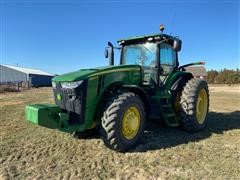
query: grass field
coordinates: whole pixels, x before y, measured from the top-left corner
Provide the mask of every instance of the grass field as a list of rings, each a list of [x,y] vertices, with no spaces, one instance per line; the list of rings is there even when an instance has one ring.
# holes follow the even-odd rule
[[[0,130],[1,134],[0,151],[0,179],[95,179],[108,179],[112,178],[123,179],[210,179],[240,179],[240,86],[231,87],[225,86],[210,86],[210,112],[208,116],[209,123],[204,131],[194,134],[187,133],[178,128],[169,128],[161,124],[148,124],[142,142],[136,148],[125,154],[115,152],[105,147],[102,141],[98,136],[87,139],[82,138],[78,139],[74,138],[69,134],[34,125],[24,120],[24,108],[26,104],[33,103],[53,102],[51,88],[45,88],[33,89],[17,93],[10,93],[0,94]]]

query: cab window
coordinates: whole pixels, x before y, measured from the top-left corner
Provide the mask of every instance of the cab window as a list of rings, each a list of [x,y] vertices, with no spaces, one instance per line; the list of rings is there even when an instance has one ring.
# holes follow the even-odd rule
[[[173,70],[176,65],[176,52],[172,49],[171,45],[165,43],[160,45],[160,63],[162,70],[163,75],[167,75],[168,74]]]
[[[123,57],[122,64],[137,64],[143,66],[149,66],[155,63],[156,59],[156,48],[157,50],[156,44],[152,43],[146,43],[144,44],[140,44],[128,45],[123,48]]]
[[[156,43],[152,43],[146,42],[148,43],[140,44],[136,44],[124,46],[122,54],[122,64],[137,64],[141,66],[143,71],[143,84],[148,85],[156,84],[157,82],[157,70],[156,66],[157,58],[157,47]]]

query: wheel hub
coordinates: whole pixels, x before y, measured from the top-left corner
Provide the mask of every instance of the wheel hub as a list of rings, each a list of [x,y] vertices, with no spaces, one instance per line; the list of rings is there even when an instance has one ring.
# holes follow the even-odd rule
[[[207,112],[207,107],[208,105],[207,94],[205,89],[202,89],[200,92],[198,97],[196,109],[197,113],[197,122],[198,120],[199,124],[203,124],[203,123],[205,120]]]
[[[137,134],[140,126],[140,115],[139,110],[134,106],[132,106],[126,110],[123,116],[122,125],[122,133],[125,138],[129,140],[134,138]]]

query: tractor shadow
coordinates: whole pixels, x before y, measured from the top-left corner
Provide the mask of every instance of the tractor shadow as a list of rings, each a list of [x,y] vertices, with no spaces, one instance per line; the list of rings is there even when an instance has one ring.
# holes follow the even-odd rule
[[[209,112],[208,117],[208,122],[206,128],[202,131],[195,133],[188,133],[184,131],[179,128],[169,128],[162,124],[150,122],[146,123],[146,129],[143,136],[142,141],[138,146],[129,152],[143,152],[160,149],[165,148],[174,147],[182,144],[186,144],[190,142],[197,142],[204,139],[209,138],[213,134],[222,134],[226,131],[237,129],[240,129],[240,111],[236,111],[228,113],[214,112]]]
[[[208,122],[204,130],[196,133],[190,133],[186,132],[179,127],[173,128],[167,127],[164,123],[154,122],[151,121],[146,123],[144,134],[141,141],[138,146],[133,149],[129,149],[129,153],[140,152],[144,152],[161,149],[173,147],[183,144],[186,144],[190,142],[197,142],[209,138],[213,134],[222,134],[226,131],[237,129],[240,129],[240,111],[233,112],[226,113],[216,112],[208,112]],[[92,131],[87,131],[83,133],[77,133],[74,137],[78,139],[101,139],[99,129],[96,129]]]

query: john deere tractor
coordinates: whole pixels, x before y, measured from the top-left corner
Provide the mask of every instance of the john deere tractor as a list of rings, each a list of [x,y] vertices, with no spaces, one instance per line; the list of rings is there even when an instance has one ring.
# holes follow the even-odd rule
[[[96,131],[98,126],[104,142],[108,147],[117,151],[124,152],[136,145],[143,134],[145,122],[153,120],[158,121],[163,121],[169,126],[174,127],[178,126],[189,132],[196,132],[204,128],[206,124],[206,118],[209,107],[209,97],[208,86],[205,80],[194,78],[192,74],[185,71],[185,66],[204,64],[200,62],[179,66],[178,53],[181,49],[182,41],[178,38],[163,33],[163,26],[160,27],[161,32],[157,34],[139,36],[118,40],[119,47],[115,47],[109,42],[105,50],[105,57],[109,59],[109,66],[89,69],[81,69],[77,71],[57,76],[52,79],[52,86],[56,105],[46,104],[35,104],[26,106],[26,118],[27,120],[39,125],[71,133],[75,132]],[[120,50],[121,52],[119,65],[114,65],[114,49]]]

